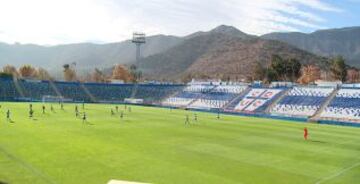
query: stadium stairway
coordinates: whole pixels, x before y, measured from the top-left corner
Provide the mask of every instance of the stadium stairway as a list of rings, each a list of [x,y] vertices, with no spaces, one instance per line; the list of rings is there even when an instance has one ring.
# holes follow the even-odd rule
[[[237,96],[234,99],[230,100],[231,101],[222,108],[226,111],[233,111],[237,104],[241,101],[244,96],[250,92],[252,88],[250,87],[249,87],[246,89]]]
[[[15,77],[13,77],[13,82],[16,89],[19,94],[20,94],[21,98],[24,98],[25,97],[24,90],[19,83],[18,79]]]
[[[324,110],[331,102],[336,96],[339,90],[337,87],[336,89],[334,89],[330,95],[329,95],[325,101],[312,117],[309,118],[309,121],[312,122],[318,122],[316,121],[320,120],[320,116],[321,114]]]
[[[164,98],[162,103],[167,99],[175,97],[180,93],[182,92],[182,90],[178,90],[180,91],[177,91],[170,95]]]
[[[50,87],[52,88],[56,95],[60,97],[61,96],[63,95],[59,92],[59,90],[56,86],[52,80],[49,80]]]
[[[272,104],[271,104],[266,108],[265,112],[266,114],[270,114],[271,109],[283,99],[288,93],[292,88],[287,88],[289,89],[284,90],[281,95],[278,96],[277,99],[273,100]]]
[[[198,100],[202,99],[205,95],[206,94],[203,94],[201,95],[197,98],[196,98],[193,100],[188,104],[187,104],[186,108],[188,108]],[[215,86],[213,87],[208,91],[204,93],[209,93],[215,89],[217,87]]]
[[[137,83],[135,83],[135,84],[132,91],[130,98],[135,98],[135,96],[136,96],[139,84]]]
[[[83,83],[80,83],[80,86],[88,96],[91,100],[93,102],[97,102],[96,97],[95,99],[94,95],[91,94],[91,93],[86,87]]]

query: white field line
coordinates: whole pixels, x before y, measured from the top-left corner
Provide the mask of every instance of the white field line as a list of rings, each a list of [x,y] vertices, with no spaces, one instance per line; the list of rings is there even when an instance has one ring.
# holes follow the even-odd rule
[[[360,166],[360,162],[358,162],[354,164],[349,167],[342,169],[335,173],[329,176],[322,178],[314,184],[320,184],[335,178],[352,169],[356,167]]]
[[[125,181],[115,180],[111,180],[106,184],[147,184],[145,183],[133,182]]]

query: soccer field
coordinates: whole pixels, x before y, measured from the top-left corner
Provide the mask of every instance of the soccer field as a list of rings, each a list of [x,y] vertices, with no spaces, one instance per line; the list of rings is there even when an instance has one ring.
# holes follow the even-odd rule
[[[34,104],[34,119],[29,119],[28,113],[29,103],[1,103],[0,126],[0,183],[18,184],[23,183],[105,184],[112,179],[161,184],[221,184],[234,183],[238,184],[265,183],[281,184],[350,183],[360,183],[360,128],[355,128],[299,123],[276,120],[224,115],[218,120],[215,114],[197,112],[198,122],[193,121],[194,112],[181,110],[172,110],[160,108],[132,106],[131,112],[125,111],[123,105],[119,105],[119,111],[124,111],[124,116],[122,120],[118,112],[114,117],[110,113],[111,108],[115,109],[115,105],[87,104],[85,108],[89,124],[83,124],[81,118],[75,118],[74,104],[65,104],[63,111],[58,104],[53,104],[56,112],[52,114],[48,103],[46,115],[41,113],[41,103]],[[309,141],[303,141],[303,129],[306,125],[311,136]],[[12,124],[6,121],[6,110],[11,109]],[[191,125],[184,125],[186,113],[190,116]],[[79,110],[83,111],[80,103]]]

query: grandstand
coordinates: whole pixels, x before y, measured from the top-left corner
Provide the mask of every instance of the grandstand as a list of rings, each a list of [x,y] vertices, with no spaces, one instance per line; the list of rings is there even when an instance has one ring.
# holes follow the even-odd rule
[[[247,88],[247,86],[237,85],[220,85],[216,86],[212,89],[210,91],[206,92],[197,99],[190,105],[189,104],[189,108],[198,109],[218,109],[222,108],[241,93]]]
[[[302,86],[275,88],[262,86],[253,87],[243,84],[195,84],[191,85],[171,84],[110,84],[51,81],[21,80],[10,78],[0,78],[0,101],[42,101],[47,99],[71,102],[114,103],[126,103],[124,99],[139,99],[143,104],[150,105],[157,105],[169,107],[194,109],[212,111],[220,111],[232,113],[247,114],[255,114],[258,116],[275,117],[302,118],[309,119],[317,116],[316,121],[326,120],[356,123],[360,121],[360,93],[358,88],[354,88],[346,87],[338,89],[333,87]]]
[[[264,112],[267,106],[271,104],[271,102],[279,96],[283,90],[284,89],[275,89],[257,88],[253,88],[242,98],[234,108],[234,111],[241,112],[239,111],[248,112]]]
[[[360,90],[358,89],[353,89],[345,88],[339,90],[334,98],[321,114],[321,117],[326,118],[331,118],[340,120],[344,120],[359,121],[360,119]]]
[[[295,116],[310,117],[314,115],[325,101],[330,95],[335,88],[330,88],[308,87],[294,87],[281,99],[279,103],[275,105],[271,111],[271,113],[279,115],[291,116]]]

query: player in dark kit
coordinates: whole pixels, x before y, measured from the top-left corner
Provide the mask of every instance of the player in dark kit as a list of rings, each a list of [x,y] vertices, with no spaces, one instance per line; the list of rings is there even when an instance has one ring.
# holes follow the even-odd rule
[[[51,112],[54,112],[54,109],[52,105],[50,107]]]
[[[121,111],[120,116],[121,119],[123,119],[124,115],[123,111]]]
[[[186,115],[185,120],[185,125],[190,124],[189,115]]]
[[[30,109],[29,112],[29,118],[33,118],[34,113],[33,109]]]
[[[308,130],[305,126],[304,131],[304,139],[307,140],[308,138],[308,134],[309,136],[308,131]]]
[[[198,122],[197,121],[198,119],[196,112],[194,115],[194,121]]]
[[[115,107],[116,111],[117,113],[118,111],[118,106]]]
[[[6,113],[6,117],[8,122],[11,122],[10,114],[11,115],[9,108]]]
[[[83,123],[86,123],[87,121],[87,117],[85,112],[84,112],[82,120],[83,120]]]
[[[111,110],[111,116],[114,116],[115,114],[112,108]]]
[[[79,116],[79,112],[77,104],[75,107],[75,114],[77,118]]]
[[[42,113],[45,114],[46,107],[44,106],[46,105],[42,105]]]

